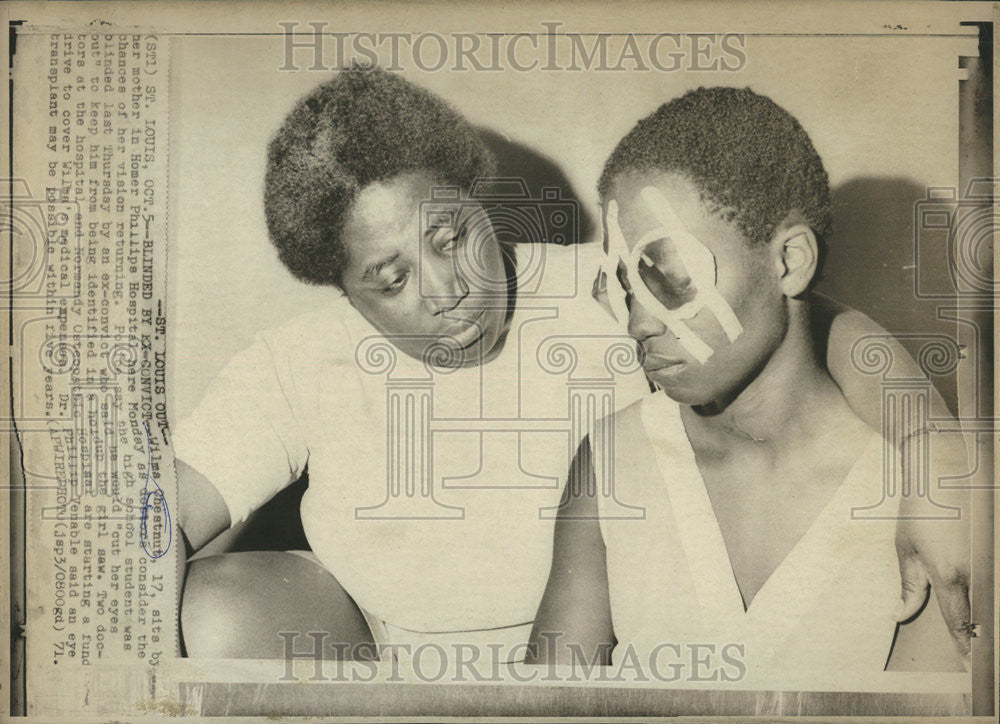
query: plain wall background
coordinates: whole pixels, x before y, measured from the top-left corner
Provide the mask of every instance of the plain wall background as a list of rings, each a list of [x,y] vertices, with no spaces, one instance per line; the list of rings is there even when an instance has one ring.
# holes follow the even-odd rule
[[[592,218],[599,213],[595,185],[604,161],[618,140],[640,119],[669,99],[699,85],[746,85],[771,97],[801,121],[824,160],[834,192],[836,230],[820,290],[862,310],[894,332],[953,332],[953,328],[935,319],[936,304],[913,299],[912,207],[929,186],[954,186],[958,179],[957,48],[966,46],[963,38],[823,36],[748,36],[746,42],[747,65],[740,72],[427,72],[408,67],[405,77],[442,95],[469,119],[555,162]],[[332,74],[318,71],[281,72],[285,41],[279,36],[183,37],[171,40],[171,240],[169,253],[170,413],[175,420],[192,410],[212,376],[261,329],[272,327],[339,292],[299,283],[281,266],[266,234],[261,196],[267,142],[297,99]],[[953,378],[934,379],[948,400],[955,394]],[[921,274],[946,275],[943,263]]]

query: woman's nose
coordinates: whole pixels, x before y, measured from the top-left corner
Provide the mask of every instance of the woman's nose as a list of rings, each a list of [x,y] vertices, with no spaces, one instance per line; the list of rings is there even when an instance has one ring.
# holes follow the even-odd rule
[[[629,308],[628,331],[633,338],[639,341],[643,341],[652,337],[660,336],[666,332],[666,328],[662,321],[651,314],[633,297],[630,301]]]
[[[421,290],[426,302],[432,313],[437,314],[448,311],[456,307],[469,293],[469,287],[460,271],[450,258],[443,259],[427,259],[422,266],[422,277]]]

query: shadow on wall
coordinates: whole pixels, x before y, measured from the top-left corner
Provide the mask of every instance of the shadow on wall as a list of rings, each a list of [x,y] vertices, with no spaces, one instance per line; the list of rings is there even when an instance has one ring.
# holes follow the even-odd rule
[[[558,198],[550,200],[564,207],[567,201],[573,202],[577,210],[577,224],[578,230],[573,239],[566,239],[569,244],[590,241],[595,229],[595,221],[590,211],[582,204],[560,166],[554,161],[529,147],[511,140],[493,130],[480,127],[477,130],[484,142],[496,157],[499,177],[520,179],[524,181],[529,200],[540,200],[542,206],[547,202],[543,198],[543,189],[558,189]]]
[[[924,363],[920,351],[927,344],[929,335],[945,335],[957,341],[957,324],[953,321],[937,319],[938,308],[956,306],[955,284],[951,276],[946,235],[921,229],[915,235],[915,213],[919,211],[918,203],[926,198],[927,190],[906,178],[860,177],[832,189],[834,228],[828,244],[828,253],[817,290],[865,313],[895,335],[915,359]],[[925,363],[921,364],[953,413],[958,409],[955,370],[939,375]],[[917,290],[944,290],[945,298],[928,299],[918,296]],[[920,245],[919,268],[915,251],[918,241]]]

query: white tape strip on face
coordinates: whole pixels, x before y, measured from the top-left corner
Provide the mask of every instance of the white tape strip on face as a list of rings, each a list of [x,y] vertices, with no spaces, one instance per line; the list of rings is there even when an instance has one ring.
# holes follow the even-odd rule
[[[608,233],[608,251],[604,269],[609,303],[616,318],[625,323],[628,319],[625,290],[616,281],[619,263],[624,265],[631,291],[637,301],[676,336],[685,350],[702,364],[710,358],[714,351],[684,323],[707,306],[717,318],[730,341],[734,341],[742,332],[742,326],[716,286],[716,259],[709,249],[688,231],[660,191],[652,187],[644,187],[641,192],[643,200],[660,225],[644,234],[630,252],[618,222],[618,206],[615,200],[609,201],[606,214]]]

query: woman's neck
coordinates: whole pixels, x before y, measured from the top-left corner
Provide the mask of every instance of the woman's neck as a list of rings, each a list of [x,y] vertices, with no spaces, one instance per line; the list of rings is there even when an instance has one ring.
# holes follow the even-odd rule
[[[839,389],[816,359],[809,328],[807,307],[795,301],[785,338],[756,377],[731,400],[691,407],[682,406],[682,415],[690,437],[704,450],[730,451],[735,446],[748,446],[778,454],[813,437],[830,424],[830,416],[846,404]]]

